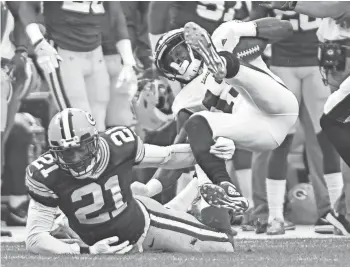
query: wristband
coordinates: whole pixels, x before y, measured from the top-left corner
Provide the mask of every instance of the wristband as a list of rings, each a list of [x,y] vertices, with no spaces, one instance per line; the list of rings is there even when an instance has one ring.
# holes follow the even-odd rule
[[[16,53],[27,53],[28,51],[27,47],[23,45],[19,45],[21,46],[17,46],[15,52]]]
[[[40,30],[39,25],[35,23],[32,23],[26,26],[26,32],[31,41],[33,45],[36,44],[38,44],[44,37]]]
[[[232,78],[236,76],[240,68],[240,63],[238,58],[233,55],[233,54],[226,51],[220,51],[218,54],[226,60],[226,67],[227,73],[225,78]]]
[[[40,39],[32,45],[34,46],[32,47],[36,48],[36,47],[43,39],[44,38]]]

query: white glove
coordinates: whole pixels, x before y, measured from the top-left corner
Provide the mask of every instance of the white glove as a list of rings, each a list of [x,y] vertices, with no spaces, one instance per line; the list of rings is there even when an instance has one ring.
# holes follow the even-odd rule
[[[140,182],[136,181],[131,184],[131,189],[133,194],[136,195],[142,196],[149,197],[149,191],[146,185]]]
[[[132,100],[135,95],[137,91],[137,76],[135,72],[134,67],[133,65],[123,65],[121,70],[117,81],[116,86],[117,89],[121,87],[124,83],[125,84],[129,87],[129,96],[130,94],[129,100]]]
[[[211,146],[210,151],[210,153],[214,155],[219,158],[226,160],[232,159],[233,156],[236,148],[234,142],[230,139],[223,137],[218,137],[215,144]]]
[[[67,237],[73,240],[80,240],[80,237],[70,228],[69,224],[68,219],[65,215],[66,214],[61,213],[55,220],[52,227],[50,231],[50,234],[53,235],[60,233],[64,233]]]
[[[62,61],[62,59],[58,54],[56,50],[44,39],[42,39],[35,47],[35,52],[37,56],[37,62],[40,67],[44,72],[49,74],[55,71],[56,70],[54,69],[59,67],[59,61]]]
[[[89,247],[90,253],[91,254],[124,254],[132,250],[133,246],[134,245],[129,245],[129,241],[126,241],[121,244],[117,245],[110,245],[117,242],[118,242],[119,238],[117,236],[113,236],[99,241],[94,244],[94,245]]]

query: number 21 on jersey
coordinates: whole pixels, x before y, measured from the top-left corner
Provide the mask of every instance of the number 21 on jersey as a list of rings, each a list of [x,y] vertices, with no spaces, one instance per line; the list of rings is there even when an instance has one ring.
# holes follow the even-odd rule
[[[92,196],[92,204],[76,209],[75,215],[78,220],[81,224],[98,224],[106,222],[114,218],[124,210],[126,209],[127,203],[123,202],[123,198],[121,193],[121,189],[119,185],[118,174],[109,178],[104,185],[100,185],[94,182],[77,189],[72,193],[71,200],[73,204],[80,201],[84,198],[88,196]],[[112,212],[102,212],[92,218],[91,214],[100,211],[105,205],[109,206],[110,202],[113,202],[114,208]]]
[[[126,143],[127,143],[131,142],[135,140],[135,138],[132,132],[129,128],[122,126],[118,126],[107,130],[105,133],[110,136],[115,145],[120,146]]]

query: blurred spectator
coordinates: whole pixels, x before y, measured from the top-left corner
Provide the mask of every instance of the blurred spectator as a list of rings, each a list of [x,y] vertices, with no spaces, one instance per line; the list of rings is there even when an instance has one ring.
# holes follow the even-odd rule
[[[124,62],[124,57],[122,57],[121,52],[116,44],[117,43],[126,41],[129,37],[126,21],[123,13],[121,13],[113,26],[108,16],[104,16],[101,31],[102,29],[102,49],[106,65],[109,78],[109,99],[106,114],[106,119],[105,123],[107,128],[119,125],[126,125],[124,126],[134,127],[135,123],[131,107],[131,98],[136,92],[136,78],[128,82],[123,82],[118,85],[118,81],[122,71]],[[115,4],[121,11],[121,6],[119,2],[115,2]],[[114,36],[115,29],[118,29]]]
[[[38,19],[41,9],[40,2],[11,2],[12,9],[20,18],[32,43],[35,44],[35,51],[38,58],[37,62],[44,71],[58,105],[59,109],[73,106],[91,112],[96,119],[99,131],[105,129],[106,110],[108,105],[110,88],[108,75],[101,48],[101,33],[102,21],[106,15],[115,31],[111,32],[112,37],[126,31],[124,16],[119,2],[89,2],[85,1],[79,2],[53,2],[43,1],[43,15],[48,39],[53,43],[54,48],[45,40],[38,24]],[[131,81],[136,76],[133,69],[135,65],[130,42],[125,35],[116,44],[124,62],[118,79],[119,83]]]
[[[146,70],[152,66],[152,53],[150,45],[148,30],[148,21],[149,1],[121,1],[121,5],[126,19],[128,30],[129,36],[132,46],[137,64],[138,69]]]
[[[11,225],[25,225],[26,223],[29,200],[25,184],[25,170],[28,164],[36,158],[43,152],[45,137],[44,129],[34,117],[28,113],[17,113],[15,116],[15,122],[11,132],[10,133],[4,148],[5,152],[6,162],[3,175],[3,189],[9,197],[8,200],[8,206],[9,216],[7,219],[7,223]]]

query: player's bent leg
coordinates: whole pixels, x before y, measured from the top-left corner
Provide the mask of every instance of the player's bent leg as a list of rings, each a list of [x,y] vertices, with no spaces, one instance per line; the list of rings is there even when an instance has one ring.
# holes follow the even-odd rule
[[[207,175],[208,177],[213,183],[218,184],[223,187],[226,192],[228,198],[224,201],[230,200],[226,204],[231,206],[232,209],[241,208],[245,211],[248,207],[248,203],[246,199],[242,197],[241,193],[239,193],[235,187],[230,181],[230,177],[226,168],[225,160],[218,158],[210,153],[210,148],[214,143],[213,128],[205,117],[200,115],[195,114],[186,122],[184,127],[187,133],[191,148],[198,164]],[[237,205],[237,201],[241,201],[239,205]]]
[[[117,81],[122,67],[121,58],[119,54],[115,55],[105,55],[104,57],[110,80],[110,97],[107,109],[106,120],[106,126],[110,127],[118,125],[132,126],[134,123],[134,116],[132,112],[130,103],[129,98],[129,89],[127,84],[122,84],[120,88],[116,88]]]
[[[89,58],[92,66],[92,71],[89,75],[85,76],[86,91],[89,101],[91,109],[91,112],[96,121],[97,129],[101,131],[105,130],[105,123],[106,119],[107,107],[110,96],[110,84],[107,69],[102,52],[102,48],[99,47],[90,53],[91,58]]]
[[[167,208],[180,211],[187,212],[194,200],[197,198],[198,194],[198,180],[195,176],[186,186],[186,187],[179,192],[173,199],[164,205]]]
[[[294,94],[287,89],[279,78],[266,70],[258,71],[248,66],[241,65],[239,71],[236,76],[230,79],[226,79],[229,84],[234,84],[237,91],[238,91],[248,99],[251,99],[259,109],[267,114],[273,115],[292,114],[298,114],[299,107],[298,102]]]
[[[269,119],[270,117],[260,112],[252,106],[251,106],[238,110],[233,114],[204,111],[198,112],[191,117],[189,121],[196,119],[198,117],[204,119],[211,132],[211,140],[215,140],[219,137],[225,137],[234,141],[236,147],[251,151],[263,151],[275,149],[279,144],[272,134]],[[196,135],[199,135],[199,130]]]
[[[143,244],[144,250],[163,250],[169,252],[234,252],[233,240],[232,237],[224,233],[220,232],[201,223],[192,216],[183,212],[167,209],[155,200],[148,198],[138,196],[137,198],[144,206],[149,214],[150,222],[150,226]]]

